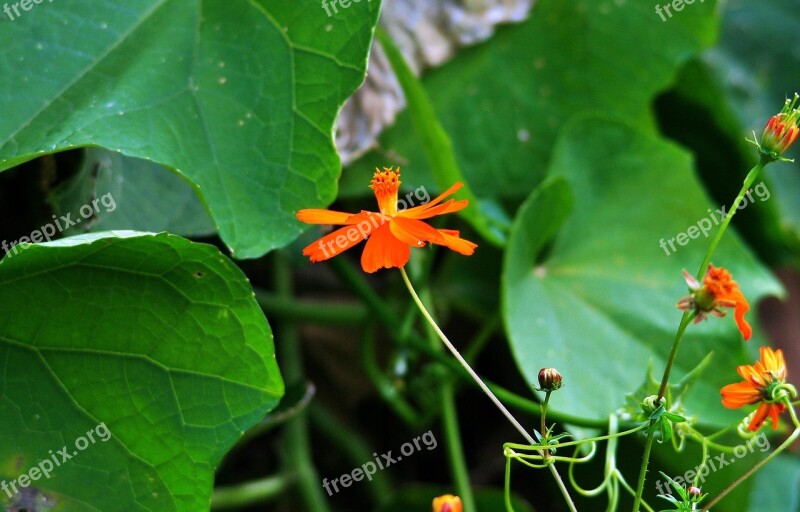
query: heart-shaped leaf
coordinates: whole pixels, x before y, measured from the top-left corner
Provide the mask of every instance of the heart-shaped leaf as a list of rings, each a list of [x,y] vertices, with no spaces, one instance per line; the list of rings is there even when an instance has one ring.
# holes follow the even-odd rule
[[[259,256],[294,239],[304,228],[293,216],[300,208],[326,205],[335,199],[340,166],[331,135],[337,110],[363,80],[372,33],[380,6],[380,0],[358,2],[330,17],[317,0],[212,0],[201,2],[174,0],[93,1],[90,8],[75,0],[39,3],[0,27],[0,113],[0,171],[49,152],[94,144],[166,165],[188,178],[203,197],[224,241],[242,258]]]
[[[517,363],[530,385],[536,383],[540,367],[556,367],[564,376],[565,385],[551,398],[551,408],[579,416],[602,419],[625,403],[625,394],[638,387],[651,359],[658,375],[663,370],[681,315],[674,304],[688,292],[680,271],[684,268],[696,273],[710,241],[696,227],[702,222],[709,237],[714,231],[715,213],[692,171],[689,155],[674,146],[641,133],[635,129],[600,117],[583,117],[568,125],[558,143],[550,169],[551,179],[522,205],[515,221],[504,264],[503,293],[505,322]],[[696,366],[711,351],[716,352],[712,369],[705,373],[686,398],[687,413],[702,413],[704,424],[726,424],[742,413],[724,410],[719,402],[719,387],[736,379],[735,366],[744,362],[741,337],[732,320],[714,318],[689,328],[672,374],[675,381]],[[780,285],[754,258],[731,229],[724,237],[712,261],[731,270],[752,305],[767,293],[781,293]],[[759,208],[757,201],[748,208]]]
[[[191,243],[177,236],[116,232],[70,238],[48,244],[17,246],[0,262],[0,437],[0,480],[16,483],[16,492],[0,493],[0,503],[18,505],[41,500],[63,512],[199,511],[208,508],[216,465],[243,433],[275,406],[284,389],[276,362],[270,329],[254,298],[252,289],[242,272],[212,246]],[[40,473],[51,465],[48,479]]]

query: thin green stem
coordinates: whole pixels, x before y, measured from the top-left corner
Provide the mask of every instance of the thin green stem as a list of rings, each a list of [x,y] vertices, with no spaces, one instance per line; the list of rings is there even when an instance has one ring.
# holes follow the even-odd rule
[[[694,316],[692,312],[684,312],[670,352],[662,379],[658,395],[659,400],[664,396],[671,371],[684,333]],[[642,462],[639,473],[636,494],[634,500],[633,512],[638,512],[642,500],[642,496],[651,452],[654,440],[655,430],[651,430],[648,434],[645,445]]]
[[[651,430],[648,434],[643,455],[642,466],[641,464],[634,501],[633,511],[638,512],[642,500],[642,496],[648,467],[649,463],[649,459],[653,444],[655,431]]]
[[[285,434],[285,462],[288,470],[296,475],[305,509],[317,512],[329,512],[330,508],[323,493],[319,477],[313,463],[307,417],[302,413],[287,423]],[[283,375],[288,382],[303,380],[302,352],[300,346],[300,340],[295,326],[291,321],[277,324],[276,342]],[[274,276],[278,293],[282,297],[289,297],[293,295],[291,270],[281,254],[277,252],[274,262]]]
[[[718,245],[744,197],[768,161],[762,157],[758,163],[748,173],[738,194],[716,234],[712,240],[697,274],[697,279],[701,281]],[[683,316],[665,369],[658,395],[659,400],[663,397],[667,387],[671,370],[684,332],[693,316],[692,312],[686,312]],[[640,471],[633,511],[638,512],[644,485],[650,455],[654,438],[654,431],[649,433],[645,446],[642,464]]]
[[[704,275],[714,253],[721,239],[744,197],[747,192],[768,162],[763,157],[750,171],[747,175],[739,192],[734,202],[720,226],[715,236],[712,240],[703,262],[697,275],[697,279],[701,280]]]
[[[532,437],[525,429],[497,398],[483,381],[465,360],[436,323],[421,301],[409,279],[405,270],[401,266],[400,271],[407,288],[417,306],[422,314],[451,353],[464,368],[487,396],[526,440],[531,444],[536,444]],[[569,509],[573,512],[578,512],[563,481],[554,465],[552,463],[549,467],[563,496],[567,502]]]
[[[685,312],[683,315],[670,352],[657,396],[659,400],[664,397],[668,383],[672,368],[674,364],[680,344],[686,329],[695,316],[693,312]]]
[[[546,390],[545,398],[541,405],[541,432],[542,437],[546,439],[546,420],[547,408],[551,394],[552,390]],[[543,451],[544,457],[546,459],[549,455],[549,450],[545,448]]]
[[[211,511],[238,509],[259,504],[272,500],[281,494],[291,485],[294,478],[288,475],[281,474],[267,477],[257,480],[237,485],[222,487],[215,489],[211,500]]]
[[[506,457],[506,466],[504,484],[504,493],[506,512],[515,512],[511,501],[511,462],[512,462],[510,457]]]

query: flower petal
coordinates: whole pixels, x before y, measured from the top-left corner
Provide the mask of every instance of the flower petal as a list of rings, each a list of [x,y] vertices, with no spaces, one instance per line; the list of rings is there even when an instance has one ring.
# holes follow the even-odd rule
[[[771,403],[769,408],[769,415],[772,422],[772,427],[774,431],[778,428],[779,416],[785,409],[785,406],[782,404]]]
[[[390,229],[393,235],[401,241],[413,247],[420,247],[424,246],[424,242],[433,242],[441,245],[445,242],[444,238],[437,229],[422,221],[414,219],[399,217],[399,216],[392,219],[389,223]]]
[[[365,247],[361,259],[362,269],[368,273],[373,273],[382,268],[390,268],[394,267],[401,268],[407,263],[410,256],[410,248],[408,244],[404,243],[395,237],[392,233],[389,224],[384,224],[374,230]]]
[[[754,414],[748,427],[748,431],[754,432],[760,429],[769,413],[771,408],[770,405],[772,404],[765,403],[761,403],[758,408]],[[776,427],[776,422],[773,420],[773,427]]]
[[[745,313],[750,309],[749,305],[742,295],[741,301],[737,302],[734,312],[735,321],[744,339],[749,340],[752,335],[752,329],[748,322],[744,318]]]
[[[469,203],[468,200],[458,200],[458,201],[451,199],[440,205],[432,206],[432,207],[428,204],[398,212],[398,216],[403,216],[408,218],[425,219],[440,215],[459,211],[467,207]]]
[[[308,256],[312,262],[324,261],[333,257],[356,245],[370,236],[375,227],[373,223],[367,221],[356,225],[349,225],[336,230],[304,248],[303,255]]]
[[[456,230],[452,230],[440,229],[439,232],[444,237],[444,241],[443,245],[454,251],[467,256],[472,255],[477,247],[477,244],[459,237],[460,233]]]
[[[725,386],[721,389],[722,403],[726,408],[738,408],[759,402],[762,398],[760,392],[748,382],[739,382],[741,383],[730,384]]]
[[[688,287],[693,291],[697,291],[702,287],[699,281],[685,269],[683,269],[682,274]]]
[[[434,199],[425,204],[405,210],[403,212],[403,216],[411,218],[428,218],[433,215],[425,216],[424,212],[439,204],[445,198],[453,194],[463,187],[463,183],[457,182],[441,194]],[[459,203],[462,201],[456,201]]]
[[[330,224],[335,225],[350,224],[347,220],[356,214],[354,214],[323,209],[304,209],[297,212],[296,215],[297,219],[308,224]]]

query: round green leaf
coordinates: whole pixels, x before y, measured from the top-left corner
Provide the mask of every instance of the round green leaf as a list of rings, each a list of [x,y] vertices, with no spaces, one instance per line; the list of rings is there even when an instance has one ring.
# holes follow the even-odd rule
[[[251,287],[242,272],[212,246],[195,244],[174,235],[114,232],[68,238],[58,242],[15,247],[0,263],[0,435],[0,480],[16,482],[21,493],[0,492],[0,503],[18,504],[39,498],[65,512],[199,511],[209,506],[215,466],[245,431],[275,406],[284,388],[275,358],[270,328],[255,301]],[[23,490],[19,488],[20,478],[49,459],[60,462],[47,479],[42,477]],[[63,446],[69,458],[58,455]]]
[[[203,197],[224,241],[242,258],[259,256],[294,239],[304,228],[293,217],[298,209],[329,204],[335,197],[340,166],[332,138],[334,120],[339,108],[363,80],[373,29],[380,6],[380,0],[358,2],[330,18],[317,0],[213,0],[195,3],[182,0],[96,0],[89,5],[71,0],[41,3],[0,27],[0,113],[0,171],[43,154],[80,146],[97,145],[165,165],[184,175]]]
[[[660,245],[699,222],[719,206],[712,207],[694,176],[688,155],[674,146],[640,133],[633,128],[598,117],[583,117],[568,125],[556,146],[550,171],[553,180],[531,195],[517,213],[505,260],[503,279],[504,318],[516,361],[526,379],[534,386],[540,367],[556,367],[564,376],[565,385],[550,399],[552,409],[601,420],[624,404],[624,394],[638,388],[645,377],[650,359],[660,376],[682,313],[674,305],[688,291],[680,272],[684,268],[695,274],[710,241],[701,234],[667,254]],[[699,364],[709,351],[716,351],[712,367],[699,381],[686,400],[690,413],[701,413],[704,424],[733,422],[742,413],[723,410],[719,402],[719,386],[738,380],[734,368],[744,360],[741,337],[731,318],[709,320],[689,328],[672,375],[675,381]],[[763,294],[782,292],[778,283],[753,257],[732,230],[727,232],[712,262],[730,269],[753,307]],[[755,312],[749,313],[748,320],[755,324]],[[757,333],[750,348],[758,347]],[[757,201],[748,208],[759,208]]]

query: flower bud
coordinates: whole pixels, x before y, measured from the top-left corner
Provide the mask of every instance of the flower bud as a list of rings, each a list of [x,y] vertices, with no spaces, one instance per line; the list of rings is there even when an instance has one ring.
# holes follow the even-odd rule
[[[702,491],[699,487],[692,486],[688,488],[688,493],[691,499],[695,500],[699,499],[702,495]]]
[[[640,405],[645,414],[652,415],[665,400],[663,397],[659,400],[658,395],[650,395],[644,399]]]
[[[448,495],[444,495],[433,499],[433,512],[462,512],[463,508],[462,501],[458,496]]]
[[[771,159],[780,159],[781,155],[788,150],[791,145],[795,142],[800,134],[800,112],[795,108],[800,97],[797,93],[792,100],[787,99],[781,112],[771,118],[768,122],[763,133],[759,146],[762,152]]]
[[[563,380],[561,375],[555,368],[542,368],[538,375],[539,388],[541,391],[550,392],[559,389],[562,385]]]

